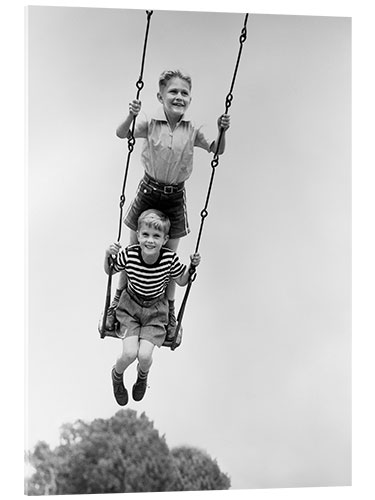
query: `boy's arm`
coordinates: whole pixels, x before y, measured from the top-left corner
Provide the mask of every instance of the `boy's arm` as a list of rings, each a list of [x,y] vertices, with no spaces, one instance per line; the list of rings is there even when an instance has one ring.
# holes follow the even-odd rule
[[[116,136],[123,139],[126,138],[130,129],[132,123],[135,117],[139,114],[141,107],[141,102],[138,100],[133,100],[129,105],[129,113],[124,122],[121,123],[116,130]]]
[[[220,155],[224,153],[225,149],[225,138],[226,132],[230,126],[230,116],[226,114],[224,114],[219,117],[217,121],[218,129],[218,134],[216,140],[212,143],[211,148],[211,152],[216,153]],[[219,148],[217,152],[217,150],[219,144]],[[220,145],[219,142],[219,138],[220,140]],[[220,139],[220,135],[221,133],[221,137]]]
[[[110,257],[114,255],[115,256],[117,255],[121,248],[120,244],[116,242],[109,246],[105,253],[104,268],[106,274],[108,275],[110,271]]]
[[[177,278],[175,278],[176,283],[180,286],[186,286],[189,280],[189,276],[190,276],[189,270],[192,266],[196,267],[199,265],[201,258],[199,252],[194,254],[190,256],[190,262],[191,260],[190,266],[186,267],[184,273],[180,276]]]

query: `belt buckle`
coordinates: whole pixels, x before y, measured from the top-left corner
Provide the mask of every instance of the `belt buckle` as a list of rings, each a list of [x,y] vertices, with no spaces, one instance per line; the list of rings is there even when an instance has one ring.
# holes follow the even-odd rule
[[[173,186],[164,186],[163,188],[164,194],[172,194],[173,192]]]

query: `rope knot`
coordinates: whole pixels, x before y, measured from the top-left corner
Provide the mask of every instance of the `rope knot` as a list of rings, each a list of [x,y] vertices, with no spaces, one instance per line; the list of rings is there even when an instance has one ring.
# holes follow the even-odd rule
[[[140,79],[136,82],[136,86],[138,90],[142,90],[144,86],[144,81],[143,83],[142,79]]]
[[[239,39],[240,43],[242,44],[246,41],[247,37],[247,30],[245,26],[242,30],[242,32]]]
[[[233,94],[232,93],[228,93],[228,95],[226,97],[226,112],[227,112],[232,103],[233,98]]]
[[[219,162],[218,156],[216,154],[215,156],[211,162],[211,167],[214,169],[218,166]]]

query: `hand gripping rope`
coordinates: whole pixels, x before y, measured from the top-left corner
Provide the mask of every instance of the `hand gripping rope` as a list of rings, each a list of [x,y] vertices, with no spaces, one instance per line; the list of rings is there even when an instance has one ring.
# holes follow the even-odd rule
[[[130,132],[128,136],[128,152],[122,187],[119,205],[120,209],[117,242],[119,242],[121,237],[123,212],[123,207],[125,203],[125,189],[127,180],[130,161],[130,158],[134,148],[135,142],[134,134],[136,118],[135,116],[134,118]],[[145,62],[148,37],[151,18],[153,11],[146,11],[147,19],[141,64],[140,75],[136,83],[137,92],[136,95],[136,99],[139,99],[141,91],[144,85],[143,76]],[[111,292],[113,268],[114,264],[112,258],[110,258],[108,279],[107,286],[105,305],[102,320],[99,329],[101,338],[105,338],[105,328],[108,310],[111,300]]]
[[[224,129],[221,128],[215,152],[211,163],[212,171],[204,207],[201,212],[201,220],[195,250],[196,253],[198,251],[205,220],[208,215],[208,206],[214,179],[216,169],[219,163],[219,157],[218,153]],[[243,27],[239,39],[240,45],[231,84],[229,92],[226,97],[225,106],[225,113],[226,115],[232,103],[233,97],[232,93],[234,86],[239,66],[244,42],[246,41],[247,35],[247,27],[248,13],[245,16]],[[192,284],[197,275],[195,266],[190,266],[189,271],[189,279],[177,318],[177,324],[175,334],[171,346],[171,350],[175,350],[176,346],[177,337],[180,329],[186,305]]]

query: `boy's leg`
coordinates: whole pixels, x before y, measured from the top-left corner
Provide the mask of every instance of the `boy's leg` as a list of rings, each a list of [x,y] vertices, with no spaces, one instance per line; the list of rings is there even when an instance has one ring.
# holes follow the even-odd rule
[[[139,347],[139,339],[137,335],[132,335],[134,336],[127,337],[122,340],[122,352],[120,357],[116,361],[115,366],[117,373],[122,373],[137,359]]]
[[[168,299],[169,310],[167,330],[167,338],[173,338],[176,330],[177,323],[175,311],[175,297],[176,283],[172,280],[168,285],[166,292],[167,299]],[[166,246],[175,252],[176,252],[180,241],[181,240],[178,238],[175,239],[169,239]]]
[[[136,382],[133,386],[132,393],[133,399],[136,401],[140,401],[144,396],[145,392],[147,388],[147,379],[150,368],[152,364],[152,358],[153,352],[155,345],[145,339],[141,339],[140,341],[138,353],[138,374]]]
[[[116,319],[116,309],[119,303],[122,292],[126,288],[127,278],[126,271],[121,271],[119,278],[118,284],[116,289],[115,294],[109,307],[107,313],[105,329],[111,331],[115,329]]]
[[[138,242],[137,232],[133,230],[130,230],[130,245],[137,244]]]
[[[112,380],[114,396],[118,404],[122,406],[126,405],[128,401],[128,393],[124,385],[123,380],[124,371],[127,369],[130,364],[134,362],[137,357],[139,347],[138,336],[131,336],[122,340],[123,347],[121,356],[117,359],[112,371]]]

